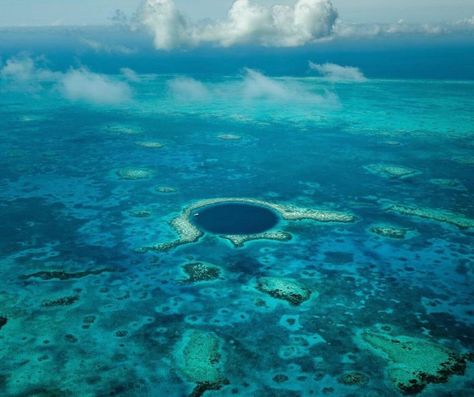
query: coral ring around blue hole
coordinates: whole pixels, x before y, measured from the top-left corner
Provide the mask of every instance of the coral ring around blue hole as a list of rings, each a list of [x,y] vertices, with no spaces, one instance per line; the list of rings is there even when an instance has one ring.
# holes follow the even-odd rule
[[[261,206],[244,203],[222,203],[200,208],[192,214],[192,222],[201,230],[215,234],[226,235],[248,235],[261,233],[271,229],[277,225],[280,219],[278,215],[271,209]]]

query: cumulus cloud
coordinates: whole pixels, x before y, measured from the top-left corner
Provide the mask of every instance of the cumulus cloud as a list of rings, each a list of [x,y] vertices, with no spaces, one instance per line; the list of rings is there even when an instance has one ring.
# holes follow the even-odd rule
[[[140,82],[141,80],[140,78],[135,71],[129,68],[128,68],[125,67],[120,69],[120,73],[124,76],[126,80],[133,82]]]
[[[38,66],[39,59],[34,59],[23,54],[22,56],[10,58],[0,68],[0,77],[5,80],[9,80],[18,83],[31,83],[40,80],[48,80],[54,78],[56,74],[49,70]]]
[[[168,82],[168,86],[172,95],[176,98],[182,100],[190,100],[192,101],[209,99],[211,94],[209,89],[201,82],[192,78],[186,77],[178,77]]]
[[[188,101],[222,101],[231,103],[234,102],[263,101],[269,103],[287,103],[293,106],[302,103],[309,104],[334,106],[339,104],[336,96],[329,92],[325,92],[319,93],[312,90],[305,84],[299,83],[296,79],[282,78],[272,78],[265,75],[258,71],[251,69],[245,69],[242,75],[239,79],[230,82],[220,83],[206,83],[187,77],[180,77],[173,79],[168,82],[168,86],[172,95],[178,99]]]
[[[248,99],[261,99],[269,101],[286,102],[293,104],[302,103],[311,103],[321,105],[338,105],[338,100],[335,94],[326,91],[322,93],[315,92],[309,88],[307,84],[302,84],[295,79],[283,78],[271,78],[258,71],[251,69],[246,69],[241,85],[242,89],[242,97]]]
[[[229,46],[241,44],[250,44],[281,47],[292,47],[306,44],[331,36],[338,14],[330,0],[295,0],[294,5],[276,5],[269,7],[256,4],[250,0],[235,0],[230,9],[225,19],[212,21],[200,24],[191,23],[186,16],[180,12],[173,0],[145,0],[138,13],[139,24],[145,26],[154,36],[155,48],[168,50],[177,47],[210,44],[224,46]]]
[[[10,90],[22,91],[27,93],[34,92],[42,92],[51,89],[62,94],[65,98],[75,101],[81,101],[96,104],[117,104],[129,100],[132,95],[131,90],[127,83],[115,79],[104,75],[94,73],[83,68],[71,70],[65,73],[53,71],[48,68],[39,66],[41,59],[36,59],[26,56],[21,56],[8,59],[4,65],[0,64],[0,79],[2,84],[0,87],[4,87]]]
[[[339,20],[334,29],[334,35],[341,38],[386,36],[407,35],[436,35],[447,34],[459,31],[464,31],[468,28],[467,24],[462,25],[454,23],[434,24],[420,24],[408,23],[403,20],[392,23],[378,24],[349,24]]]
[[[366,78],[359,68],[355,67],[347,66],[343,66],[331,63],[320,64],[316,64],[312,62],[309,62],[310,69],[315,71],[325,78],[331,81],[344,81],[363,82],[367,80]]]
[[[97,104],[116,104],[124,102],[131,98],[131,91],[128,85],[123,82],[113,80],[106,76],[93,73],[83,68],[70,71],[63,75],[60,81],[60,90],[66,98],[75,101],[82,101]]]

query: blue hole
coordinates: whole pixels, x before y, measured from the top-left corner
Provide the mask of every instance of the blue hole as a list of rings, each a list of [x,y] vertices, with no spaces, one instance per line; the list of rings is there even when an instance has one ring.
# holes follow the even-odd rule
[[[194,224],[201,229],[216,234],[241,235],[262,233],[272,228],[278,223],[279,219],[275,212],[270,209],[252,204],[232,203],[224,203],[201,208],[194,213],[192,217]]]

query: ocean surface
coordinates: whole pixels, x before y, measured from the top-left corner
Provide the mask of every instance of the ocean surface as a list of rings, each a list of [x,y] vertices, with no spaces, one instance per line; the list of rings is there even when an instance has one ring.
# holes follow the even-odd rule
[[[297,50],[225,49],[153,55],[143,49],[137,54],[117,55],[52,44],[43,38],[42,45],[13,32],[2,32],[2,59],[28,54],[51,72],[62,73],[82,66],[130,89],[128,100],[103,104],[65,96],[55,77],[34,70],[21,80],[0,79],[0,395],[16,397],[121,396],[233,396],[278,397],[315,396],[374,397],[413,394],[429,397],[472,397],[474,388],[474,303],[474,45],[467,40],[412,42],[404,51],[404,42],[338,43]],[[205,199],[243,199],[274,212],[280,221],[273,229],[285,233],[281,240],[254,235],[241,244],[205,230],[196,239],[163,248],[163,244],[181,237],[172,221]],[[361,68],[366,80],[329,79],[313,74],[307,61],[337,63]],[[305,218],[303,213],[314,210],[347,215],[351,221],[337,222]],[[299,208],[299,219],[287,218],[282,208]],[[119,74],[122,67],[132,68],[135,73]],[[228,214],[239,222],[246,213]]]

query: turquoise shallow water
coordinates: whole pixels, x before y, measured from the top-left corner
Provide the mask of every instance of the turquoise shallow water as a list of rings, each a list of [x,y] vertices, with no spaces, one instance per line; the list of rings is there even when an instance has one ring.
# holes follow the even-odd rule
[[[474,257],[472,220],[474,216],[474,81],[369,79],[365,82],[332,82],[312,77],[267,77],[249,70],[236,75],[207,77],[195,80],[174,75],[140,75],[131,85],[134,97],[125,104],[110,106],[70,102],[61,97],[50,83],[40,82],[34,87],[2,86],[0,101],[0,278],[0,317],[0,394],[10,396],[184,396],[199,395],[197,378],[212,378],[216,366],[223,380],[219,390],[201,390],[207,396],[398,396],[400,391],[391,379],[394,360],[362,343],[360,334],[368,330],[386,335],[405,335],[440,345],[460,354],[474,351]],[[139,249],[177,238],[170,223],[181,211],[199,200],[221,197],[251,198],[279,204],[344,212],[356,216],[351,223],[320,223],[308,220],[284,221],[277,227],[292,236],[290,241],[255,240],[238,247],[216,235],[206,234],[197,241],[161,253]],[[474,385],[474,364],[468,363],[462,374],[450,376],[448,383],[428,384],[421,393],[425,396],[471,396]],[[311,292],[311,297],[297,306],[259,288],[263,277],[291,278]],[[220,341],[207,367],[199,368],[206,346],[199,338],[200,354],[185,346],[197,329]],[[219,274],[215,280],[187,280],[184,265],[198,261],[218,266]],[[419,209],[424,216],[415,216],[393,210],[393,204]],[[404,235],[387,237],[375,226],[389,225]],[[361,372],[363,382],[344,382],[342,375]]]

